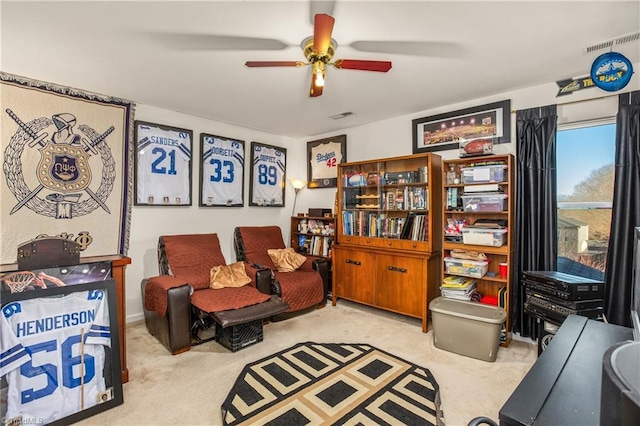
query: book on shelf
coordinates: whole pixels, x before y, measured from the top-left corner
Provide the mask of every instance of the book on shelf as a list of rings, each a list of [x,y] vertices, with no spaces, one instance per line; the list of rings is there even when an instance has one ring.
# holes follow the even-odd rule
[[[394,208],[400,210],[404,209],[405,201],[406,199],[405,195],[406,187],[405,190],[399,189],[396,191],[395,196],[395,203]]]
[[[458,188],[447,188],[446,195],[446,207],[445,205],[446,210],[453,210],[457,208],[458,206],[459,193]]]
[[[450,276],[445,279],[440,287],[441,295],[444,297],[461,300],[471,300],[475,292],[476,294],[477,282],[474,280],[462,277],[454,277]]]
[[[470,278],[459,276],[449,275],[444,278],[441,286],[451,288],[465,288],[470,285],[476,282],[476,281]]]
[[[410,239],[409,237],[412,232],[413,223],[416,217],[416,213],[414,212],[409,212],[404,223],[403,227],[401,232],[400,239]]]
[[[425,213],[408,212],[406,218],[404,219],[399,238],[402,239],[407,239],[417,241],[424,241],[426,236],[425,233]]]
[[[333,238],[331,236],[321,235],[315,235],[311,237],[309,254],[317,256],[328,256],[329,251],[333,242]]]
[[[427,210],[427,205],[426,201],[428,197],[428,190],[424,188],[413,188],[409,194],[409,202],[408,209],[413,210]]]

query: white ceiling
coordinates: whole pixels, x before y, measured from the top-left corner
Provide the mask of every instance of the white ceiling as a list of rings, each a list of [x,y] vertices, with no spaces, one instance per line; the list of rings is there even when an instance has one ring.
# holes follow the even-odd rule
[[[311,136],[525,87],[589,74],[590,66],[597,55],[605,51],[585,54],[584,47],[640,30],[640,1],[492,1],[366,1],[346,0],[334,2],[282,1],[111,2],[1,1],[1,41],[0,62],[2,71],[126,99],[139,103],[296,138]],[[368,59],[393,61],[393,67],[387,74],[328,68],[323,96],[309,98],[310,68],[246,68],[246,60],[305,60],[299,43],[314,32],[310,17],[311,2],[322,9],[331,8],[336,21],[332,37],[339,43],[334,59]],[[237,45],[236,50],[220,49],[232,40],[213,36],[245,37],[276,40],[282,50],[257,50]],[[384,53],[376,43],[376,52],[367,52],[359,41],[413,41],[412,54]],[[615,48],[635,63],[640,60],[640,40]],[[328,117],[348,110],[354,114],[338,121]]]

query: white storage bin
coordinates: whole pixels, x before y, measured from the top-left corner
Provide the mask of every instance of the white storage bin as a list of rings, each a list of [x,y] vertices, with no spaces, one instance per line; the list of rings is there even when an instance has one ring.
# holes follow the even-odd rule
[[[481,278],[488,272],[488,261],[477,261],[465,259],[461,259],[449,257],[445,257],[444,259],[446,271],[448,274],[464,276],[475,278]]]
[[[500,247],[507,243],[507,229],[493,229],[483,228],[465,227],[462,229],[463,243],[466,244],[483,245],[485,246]]]
[[[490,165],[488,166],[480,166],[464,168],[461,169],[462,181],[463,184],[483,183],[497,183],[504,182],[506,176],[505,172],[508,166],[504,165]]]
[[[463,201],[463,207],[465,212],[501,212],[507,210],[507,195],[503,194],[489,194],[485,193],[483,194],[462,195],[461,197]]]

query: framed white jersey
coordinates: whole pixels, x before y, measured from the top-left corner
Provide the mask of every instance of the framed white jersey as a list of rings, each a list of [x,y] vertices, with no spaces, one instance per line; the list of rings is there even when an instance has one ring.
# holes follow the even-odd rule
[[[136,120],[135,125],[135,177],[135,205],[191,205],[192,147],[193,132],[190,130]]]
[[[309,188],[318,188],[337,187],[337,174],[338,164],[346,162],[346,135],[340,135],[334,137],[313,141],[307,143],[308,171],[307,181]]]
[[[113,281],[100,283],[75,285],[37,292],[21,293],[46,294],[48,296],[14,300],[3,304],[0,316],[0,376],[6,379],[7,388],[3,389],[3,400],[0,414],[7,424],[46,424],[63,419],[70,420],[84,417],[122,403],[122,391],[119,368],[114,372],[113,365],[119,366],[117,331],[116,327],[114,344],[111,325],[115,323],[114,306],[110,309],[110,303],[115,304]]]
[[[243,141],[207,134],[201,133],[200,140],[201,163],[200,168],[200,196],[199,205],[206,207],[222,206],[235,207],[244,205],[244,149],[245,145]]]
[[[285,198],[286,164],[286,149],[280,147],[268,145],[256,142],[251,142],[251,168],[250,191],[250,206],[284,207]]]

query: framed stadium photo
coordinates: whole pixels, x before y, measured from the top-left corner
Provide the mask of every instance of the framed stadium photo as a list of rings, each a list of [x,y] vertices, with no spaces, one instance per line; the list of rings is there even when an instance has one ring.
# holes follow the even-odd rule
[[[412,120],[413,150],[414,154],[418,153],[454,149],[458,149],[461,143],[481,143],[491,141],[492,144],[510,143],[511,132],[510,121],[511,116],[510,105],[510,99],[498,102]]]
[[[159,124],[140,121],[135,121],[135,184],[134,191],[135,205],[166,206],[191,206],[192,147],[193,131],[185,129]]]
[[[201,133],[200,140],[201,161],[200,166],[200,194],[199,205],[203,207],[244,207],[244,153],[245,145],[244,141],[209,134]]]
[[[307,144],[308,178],[307,176],[308,188],[326,188],[337,187],[337,168],[340,163],[346,162],[346,134],[309,142]]]
[[[0,417],[8,424],[70,424],[122,404],[123,398],[115,283],[112,279],[71,285],[57,284],[40,286],[36,284],[35,289],[3,295],[0,319],[2,323],[2,336],[0,353],[14,355],[5,359],[0,365],[0,371],[3,400],[0,406]]]
[[[251,148],[250,197],[249,206],[280,207],[284,207],[285,197],[286,165],[286,148],[263,144],[258,142],[251,142]]]

